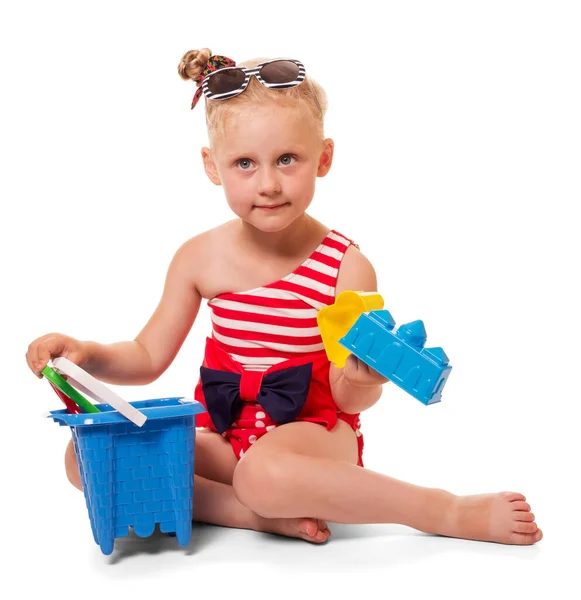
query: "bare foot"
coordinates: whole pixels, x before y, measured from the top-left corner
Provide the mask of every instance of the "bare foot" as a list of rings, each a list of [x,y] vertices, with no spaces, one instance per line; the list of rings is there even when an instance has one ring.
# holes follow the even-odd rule
[[[447,525],[441,533],[446,536],[476,540],[495,542],[506,544],[530,545],[540,541],[543,536],[542,531],[537,527],[534,516],[526,499],[522,494],[511,492],[502,492],[495,494],[491,494],[456,497],[453,502]]]
[[[253,528],[258,531],[277,534],[283,536],[300,538],[313,543],[322,543],[327,541],[331,533],[325,521],[311,518],[264,518],[256,515],[257,521]]]

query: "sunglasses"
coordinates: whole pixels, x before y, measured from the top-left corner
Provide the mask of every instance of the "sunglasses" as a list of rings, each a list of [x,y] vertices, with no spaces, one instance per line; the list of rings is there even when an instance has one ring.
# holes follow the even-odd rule
[[[203,79],[201,89],[206,98],[213,100],[226,100],[243,92],[249,84],[250,77],[254,75],[259,82],[266,87],[279,89],[290,88],[299,85],[305,80],[306,76],[304,65],[300,61],[292,59],[273,59],[264,62],[251,69],[235,66],[222,68],[210,73]],[[307,80],[310,86],[318,106],[322,113],[316,94],[309,81]]]

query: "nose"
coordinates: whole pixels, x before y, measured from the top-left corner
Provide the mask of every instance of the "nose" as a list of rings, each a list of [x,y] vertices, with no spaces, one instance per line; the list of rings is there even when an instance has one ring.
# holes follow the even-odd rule
[[[281,186],[278,173],[277,173],[276,169],[270,168],[262,168],[259,178],[258,191],[260,195],[267,196],[272,196],[281,192]]]

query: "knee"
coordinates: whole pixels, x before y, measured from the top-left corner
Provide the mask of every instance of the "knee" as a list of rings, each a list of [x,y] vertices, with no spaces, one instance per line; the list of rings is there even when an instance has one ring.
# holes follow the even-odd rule
[[[286,455],[271,456],[255,455],[251,452],[240,460],[234,472],[232,484],[236,496],[241,503],[260,516],[270,518],[280,516],[278,508],[288,495],[290,490],[292,478],[292,471],[289,467]]]
[[[79,469],[76,454],[74,448],[73,441],[71,438],[65,452],[65,468],[67,477],[72,485],[76,487],[80,490],[82,490],[82,483]]]

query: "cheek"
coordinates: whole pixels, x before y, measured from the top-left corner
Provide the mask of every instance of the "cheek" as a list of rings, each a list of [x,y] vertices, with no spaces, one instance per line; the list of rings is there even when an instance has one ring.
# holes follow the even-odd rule
[[[306,174],[302,174],[300,176],[289,179],[285,188],[286,192],[298,199],[305,197],[311,197],[314,192],[315,186],[315,178],[311,177]]]
[[[231,208],[235,209],[244,207],[248,202],[248,198],[252,196],[248,192],[248,186],[244,180],[240,178],[226,177],[222,179],[222,184],[227,201]]]
[[[313,164],[310,163],[301,165],[301,168],[294,173],[293,182],[297,189],[311,189],[314,187],[316,178],[316,168]]]

